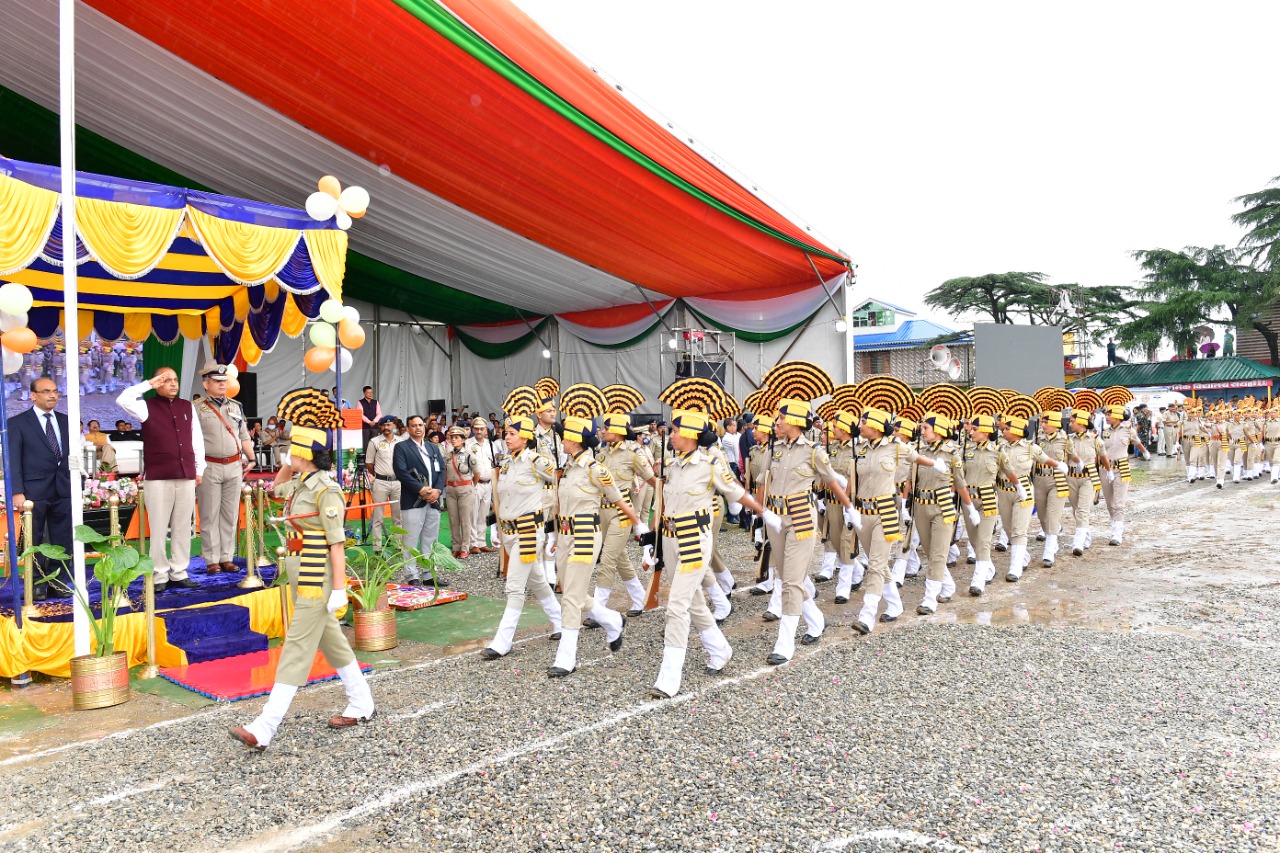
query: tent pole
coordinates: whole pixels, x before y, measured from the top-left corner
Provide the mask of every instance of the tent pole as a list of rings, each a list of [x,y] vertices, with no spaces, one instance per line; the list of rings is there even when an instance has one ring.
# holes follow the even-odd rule
[[[808,253],[803,253],[815,275],[824,294],[838,315],[843,318],[844,314],[827,288],[827,283],[823,280],[812,259]]]
[[[66,361],[71,518],[73,529],[83,523],[81,437],[80,433],[79,352],[77,255],[75,141],[75,0],[60,0],[59,28],[61,165],[62,247],[64,301],[64,330]],[[79,656],[91,653],[88,615],[79,607],[73,607],[74,655]],[[83,542],[73,541],[74,584],[80,595],[87,599]]]

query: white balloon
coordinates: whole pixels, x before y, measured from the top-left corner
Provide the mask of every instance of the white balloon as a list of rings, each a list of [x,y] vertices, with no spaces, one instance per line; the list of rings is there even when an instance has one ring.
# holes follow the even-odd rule
[[[19,283],[9,282],[0,287],[0,312],[16,315],[29,311],[33,303],[33,297],[28,287]]]
[[[321,305],[319,311],[320,317],[326,322],[332,324],[338,323],[342,318],[343,305],[337,300],[331,298],[324,301]]]
[[[354,186],[347,188],[341,192],[339,202],[341,208],[350,214],[359,215],[366,211],[370,202],[369,193],[363,187]]]
[[[335,214],[336,218],[336,223],[341,230],[347,230],[351,227],[353,220],[345,211],[338,209]]]
[[[0,360],[4,375],[12,375],[19,372],[23,366],[23,358],[22,354],[14,352],[5,347],[0,346],[2,353]]]
[[[305,207],[309,216],[318,221],[324,221],[333,217],[338,209],[338,201],[327,193],[318,191],[311,194],[307,199]]]
[[[227,375],[230,379],[238,379],[239,373],[238,368],[233,364],[226,365]]]
[[[318,347],[327,348],[331,348],[335,346],[336,342],[336,334],[332,325],[326,322],[311,324],[309,332],[309,338],[312,344]]]
[[[353,306],[344,306],[343,311],[343,320],[349,320],[353,323],[358,324],[360,321],[360,316],[357,308]]]
[[[353,361],[353,356],[350,350],[343,348],[339,348],[338,356],[329,367],[336,372],[340,362],[341,372],[346,373],[350,371]]]
[[[28,316],[25,312],[14,314],[4,313],[0,312],[0,332],[6,332],[26,326],[28,322]]]

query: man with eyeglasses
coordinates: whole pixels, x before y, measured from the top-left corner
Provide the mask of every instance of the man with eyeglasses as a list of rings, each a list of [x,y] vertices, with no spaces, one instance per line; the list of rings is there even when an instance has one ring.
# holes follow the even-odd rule
[[[188,576],[196,487],[201,483],[206,464],[203,435],[191,402],[178,397],[179,385],[176,373],[171,367],[161,367],[151,379],[128,387],[117,398],[117,405],[141,422],[146,509],[152,536],[149,554],[154,564],[155,591],[160,592],[170,587],[195,588],[201,585]],[[142,394],[155,389],[156,395],[144,400]],[[170,540],[171,557],[165,550],[166,534]]]
[[[30,500],[33,504],[34,544],[50,543],[61,546],[69,552],[72,548],[69,457],[70,451],[69,422],[65,414],[54,411],[60,396],[54,380],[45,375],[31,382],[30,389],[33,407],[9,419],[10,463],[9,475],[14,493],[14,511],[21,512],[24,501]],[[72,581],[69,568],[64,565],[52,581],[57,595],[66,596],[71,594]],[[40,584],[33,588],[33,600],[46,600],[47,586]],[[44,557],[39,557],[43,576],[47,564]]]

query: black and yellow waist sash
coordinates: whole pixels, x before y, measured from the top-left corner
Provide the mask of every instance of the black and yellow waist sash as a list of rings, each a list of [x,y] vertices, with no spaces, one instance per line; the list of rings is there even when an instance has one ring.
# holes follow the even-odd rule
[[[812,491],[782,496],[769,496],[767,500],[767,508],[780,515],[790,516],[792,523],[792,529],[797,540],[802,540],[812,537],[815,531],[814,515],[812,509]]]
[[[674,538],[677,544],[679,563],[678,572],[692,572],[703,568],[702,547],[702,533],[710,526],[712,515],[710,511],[705,509],[673,516],[663,516],[661,523],[665,534]]]
[[[302,538],[296,582],[296,593],[300,598],[318,599],[323,597],[323,589],[327,568],[329,547],[324,530],[304,530],[302,534]]]
[[[1032,487],[1029,476],[1024,475],[1018,479],[1023,488],[1025,497],[1018,503],[1022,506],[1030,506],[1034,501],[1034,496]],[[997,478],[997,486],[1001,491],[1017,493],[1017,489],[1016,485],[1006,477],[1002,475]]]
[[[630,490],[626,489],[622,489],[622,500],[618,502],[610,502],[602,503],[601,509],[620,510],[623,505],[631,507],[632,503]],[[620,527],[627,527],[631,526],[631,521],[626,515],[619,511],[616,522]]]
[[[531,563],[537,560],[537,534],[540,527],[544,524],[545,517],[541,509],[520,516],[513,520],[500,519],[499,526],[501,533],[508,536],[513,535],[518,536],[518,553],[522,563]]]
[[[1131,482],[1131,467],[1129,458],[1126,454],[1114,462],[1115,467],[1121,480],[1126,483]]]
[[[981,512],[984,517],[991,517],[997,515],[998,509],[997,493],[995,483],[974,487],[970,487],[971,495],[974,495],[981,508]]]
[[[571,516],[559,516],[560,533],[572,537],[573,543],[573,549],[569,558],[570,563],[592,563],[595,556],[595,545],[594,536],[599,530],[600,518],[598,513],[578,513]]]
[[[1056,467],[1036,464],[1034,468],[1034,472],[1037,476],[1052,477],[1054,481],[1056,497],[1064,499],[1069,495],[1069,489],[1065,475]]]
[[[894,542],[903,539],[902,535],[896,494],[876,496],[870,499],[861,498],[855,499],[854,504],[862,515],[878,515],[887,542]]]
[[[941,489],[931,489],[919,490],[913,493],[913,502],[918,505],[928,506],[933,505],[939,506],[944,524],[952,524],[957,517],[953,492],[948,488]]]

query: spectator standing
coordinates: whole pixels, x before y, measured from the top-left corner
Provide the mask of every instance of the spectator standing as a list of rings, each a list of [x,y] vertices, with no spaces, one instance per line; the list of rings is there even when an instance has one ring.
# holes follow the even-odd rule
[[[359,405],[361,411],[363,435],[363,441],[367,445],[377,437],[381,420],[383,416],[379,401],[375,399],[372,386],[365,385],[363,389]]]
[[[10,469],[8,473],[13,489],[14,511],[21,512],[23,503],[29,499],[33,504],[34,543],[60,545],[70,553],[72,547],[69,454],[69,423],[66,415],[54,411],[60,395],[54,379],[43,376],[31,382],[30,389],[33,407],[8,419],[10,450]],[[73,581],[68,567],[63,566],[54,580],[59,595],[69,595]],[[46,585],[34,586],[33,599],[44,600],[47,596]],[[43,570],[48,564],[44,557],[37,557]]]
[[[742,477],[742,471],[740,461],[740,442],[742,437],[738,431],[737,419],[729,418],[723,422],[724,432],[720,439],[721,447],[729,463],[732,473],[741,483]],[[728,523],[737,524],[739,520],[737,513],[729,513],[726,519]]]
[[[494,472],[500,463],[506,443],[493,440],[489,420],[477,417],[472,423],[472,436],[469,442],[476,459],[475,480],[475,510],[472,523],[471,552],[492,552],[498,549],[486,543],[486,531],[489,526],[488,518],[492,508],[492,480]],[[497,532],[493,541],[497,542]]]
[[[445,465],[443,456],[438,445],[425,440],[426,425],[421,415],[413,415],[407,420],[408,438],[397,443],[393,453],[393,470],[401,485],[401,516],[405,530],[405,545],[426,554],[430,552],[438,538],[441,508],[440,501],[445,489]],[[424,585],[415,562],[408,568],[410,584],[417,586]]]
[[[394,418],[388,416],[381,418],[379,425],[380,434],[367,443],[365,458],[366,469],[373,476],[372,503],[390,502],[390,507],[375,507],[373,511],[373,542],[375,549],[381,546],[384,525],[381,521],[388,512],[395,524],[402,525],[401,498],[402,486],[395,473],[393,459],[395,446],[402,438],[396,434]]]

